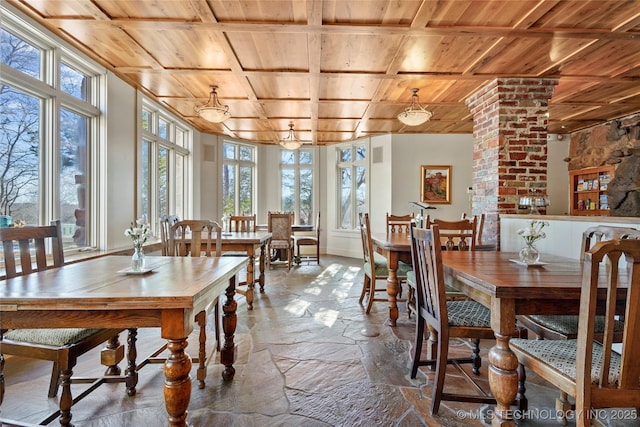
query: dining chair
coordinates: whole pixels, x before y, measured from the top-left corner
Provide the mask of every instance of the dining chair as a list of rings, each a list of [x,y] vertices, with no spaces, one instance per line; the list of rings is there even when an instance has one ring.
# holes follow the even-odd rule
[[[168,256],[212,257],[210,256],[220,257],[222,244],[222,228],[218,223],[208,220],[180,220],[171,226],[169,234],[170,240]],[[220,327],[219,298],[217,295],[210,305],[195,315],[195,319],[199,326],[199,348],[197,378],[200,388],[205,388],[206,368],[206,327],[207,315],[212,305],[214,310],[214,322],[215,344],[216,350],[220,352]],[[154,355],[158,355],[167,348],[165,343]]]
[[[297,262],[301,262],[303,259],[309,262],[316,259],[318,266],[320,263],[320,212],[318,212],[316,216],[316,221],[314,225],[314,235],[302,235],[298,236],[294,235],[294,239],[297,251],[297,255],[296,258]],[[301,257],[300,246],[315,246],[316,250],[315,256],[312,255],[308,255],[304,257]]]
[[[164,215],[160,217],[160,225],[161,247],[161,254],[164,256],[168,255],[169,251],[169,234],[171,226],[176,223],[180,219],[175,215]]]
[[[363,250],[364,272],[364,278],[363,285],[359,299],[359,304],[363,303],[365,297],[367,297],[367,304],[365,312],[369,314],[375,301],[388,302],[386,284],[389,274],[386,257],[374,251],[370,228],[369,213],[363,213],[360,217],[360,227]],[[406,280],[408,271],[413,267],[409,264],[399,260],[396,275],[400,285]],[[375,297],[376,292],[383,292],[384,297]],[[406,302],[406,299],[398,298],[397,302]]]
[[[42,360],[53,361],[53,366],[48,391],[48,397],[56,397],[61,382],[65,388],[69,386],[70,381],[62,381],[63,377],[71,377],[77,358],[103,343],[107,342],[106,348],[102,353],[101,359],[108,367],[105,375],[119,375],[121,371],[117,365],[123,358],[124,353],[119,342],[119,334],[124,329],[60,328],[50,329],[0,329],[0,353]],[[64,263],[63,241],[60,220],[50,222],[49,226],[30,226],[19,228],[0,228],[0,238],[3,247],[5,274],[7,279],[51,268],[61,267]],[[130,355],[135,353],[135,339],[130,344]],[[135,388],[129,388],[128,393],[135,394]],[[82,382],[89,382],[95,379],[90,379]],[[47,247],[51,248],[47,254]]]
[[[255,232],[257,228],[256,218],[256,214],[251,215],[231,215],[230,220],[230,230],[237,232]]]
[[[579,315],[521,315],[517,317],[520,324],[531,332],[537,340],[565,340],[577,338],[579,329]],[[588,227],[583,233],[581,245],[581,255],[583,259],[591,248],[599,242],[620,239],[640,239],[640,230],[626,227],[608,226],[598,226]],[[594,329],[594,339],[601,341],[604,332],[605,322],[604,317],[599,315],[595,317]],[[613,324],[613,340],[617,343],[622,342],[622,335],[624,328],[624,323],[621,318],[615,320]],[[565,414],[571,407],[567,393],[561,390],[556,406]],[[561,423],[566,424],[566,419],[560,419]]]
[[[477,218],[476,241],[476,250],[482,248],[482,250],[496,250],[496,248],[492,246],[485,245],[483,241],[483,237],[485,220],[485,213],[481,213]],[[461,219],[465,220],[469,220],[470,216],[463,212]]]
[[[294,238],[292,233],[293,215],[294,214],[286,212],[284,213],[268,212],[268,231],[273,234],[268,244],[268,253],[271,254],[272,250],[286,251],[288,270],[290,271],[293,257],[294,247]],[[268,267],[271,268],[271,257],[267,258]]]
[[[425,221],[425,228],[429,228],[434,224],[439,225],[439,232],[442,246],[441,250],[476,250],[477,232],[477,217],[467,218],[457,221],[450,221],[439,219],[433,219],[428,215]],[[409,311],[409,318],[416,307],[415,294],[416,284],[414,271],[409,271],[407,278],[407,283],[409,287],[407,304]],[[449,285],[445,285],[448,300],[467,300],[468,297],[455,288]]]
[[[396,232],[409,233],[409,230],[411,223],[415,216],[414,213],[404,215],[400,215],[390,214],[387,211],[386,218],[387,232],[390,233]]]
[[[419,366],[435,366],[435,375],[432,389],[431,414],[437,414],[442,400],[451,401],[495,404],[495,399],[484,392],[466,372],[459,365],[471,362],[474,375],[480,375],[481,359],[479,352],[479,343],[481,339],[494,339],[494,333],[491,327],[491,313],[488,308],[475,301],[450,301],[447,295],[444,279],[441,238],[438,224],[433,224],[430,229],[417,228],[414,224],[410,228],[412,261],[415,273],[416,295],[416,327],[410,378],[416,378]],[[475,388],[482,394],[457,394],[444,392],[445,373],[447,364],[455,365],[465,378],[473,383]],[[472,355],[467,358],[448,359],[449,338],[467,338],[472,340]],[[422,359],[425,328],[429,330],[431,336],[437,338],[437,343]],[[527,334],[525,330],[516,327],[516,336]]]
[[[597,243],[584,254],[583,263],[577,338],[565,340],[532,340],[512,339],[509,344],[522,366],[535,373],[567,394],[575,398],[576,426],[592,425],[593,408],[638,408],[640,404],[640,330],[637,326],[640,322],[640,239],[616,239]],[[617,299],[621,288],[626,288],[623,340],[621,344],[614,347],[616,316],[621,304]],[[604,310],[604,333],[596,332],[596,312],[599,308]],[[524,373],[520,379],[522,389],[525,380]],[[622,269],[619,263],[624,255],[625,260]],[[566,415],[559,420],[566,423]],[[606,274],[601,273],[602,268],[606,270]]]
[[[578,315],[523,315],[518,317],[519,322],[533,333],[537,339],[559,339],[563,340],[576,338],[578,331]],[[618,239],[640,239],[640,230],[626,227],[606,226],[599,225],[588,228],[583,232],[581,246],[581,256],[584,258],[589,249],[599,242]],[[623,327],[622,322],[617,320],[614,324],[614,338],[616,342],[620,342],[622,338],[621,334]],[[604,331],[604,318],[601,316],[596,316],[596,336]]]

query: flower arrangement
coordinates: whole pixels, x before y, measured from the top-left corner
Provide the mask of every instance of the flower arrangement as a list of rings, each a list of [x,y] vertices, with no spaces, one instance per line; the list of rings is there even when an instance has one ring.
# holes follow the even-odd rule
[[[143,245],[151,235],[149,224],[145,217],[143,217],[136,220],[136,225],[132,222],[130,227],[125,230],[124,235],[131,237],[136,251],[141,251]]]
[[[542,230],[550,225],[547,221],[531,220],[529,226],[524,228],[518,229],[517,233],[522,236],[527,246],[531,246],[538,240],[546,238],[546,233]]]

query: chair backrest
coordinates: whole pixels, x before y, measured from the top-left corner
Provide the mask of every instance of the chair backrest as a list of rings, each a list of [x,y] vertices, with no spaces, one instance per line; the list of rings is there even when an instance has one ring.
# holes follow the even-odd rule
[[[272,235],[271,241],[290,241],[292,234],[293,214],[288,212],[286,213],[268,212],[268,230]]]
[[[61,266],[64,264],[64,255],[60,220],[50,222],[50,226],[19,227],[8,227],[0,228],[0,239],[3,245],[5,272],[6,278],[29,274],[33,272]],[[16,269],[16,255],[14,247],[18,245],[21,270]],[[51,252],[47,255],[47,243],[51,248]]]
[[[476,245],[482,245],[483,232],[485,220],[485,214],[481,213],[477,222],[476,241]],[[465,213],[462,214],[462,219],[469,219],[469,216]]]
[[[316,221],[314,225],[314,229],[316,237],[318,240],[319,242],[320,236],[320,225],[321,215],[319,210],[316,216]]]
[[[440,334],[438,339],[448,340],[448,322],[447,301],[441,252],[442,248],[440,241],[439,226],[435,223],[430,229],[418,228],[413,224],[410,228],[412,261],[416,284],[416,310],[426,322]]]
[[[587,228],[583,233],[582,238],[582,243],[581,252],[582,256],[598,242],[619,239],[625,239],[629,238],[634,239],[640,239],[640,230],[628,227],[606,226],[599,225]]]
[[[171,226],[169,234],[170,239],[168,256],[190,256],[194,257],[205,256],[221,256],[221,238],[222,230],[219,224],[215,222],[207,220],[183,220],[177,222]]]
[[[368,213],[362,213],[359,217],[360,221],[360,225],[361,237],[363,249],[363,260],[365,264],[369,263],[370,267],[371,265],[372,274],[375,274],[374,252],[370,229],[370,222]]]
[[[164,215],[160,217],[160,224],[161,248],[161,252],[163,256],[169,255],[169,234],[171,226],[176,223],[180,219],[175,215]]]
[[[405,215],[399,215],[389,214],[387,211],[386,216],[387,232],[390,233],[399,232],[408,234],[412,219],[414,219],[414,213],[409,214]]]
[[[640,239],[617,239],[598,243],[585,253],[584,259],[579,318],[579,329],[577,341],[576,382],[576,415],[584,408],[620,407],[621,402],[640,402],[640,362],[640,328],[636,325],[640,324]],[[612,347],[615,340],[613,330],[616,313],[618,288],[627,287],[622,352],[618,363],[618,354],[614,354]],[[595,333],[596,308],[603,308],[605,325],[601,343],[602,358],[593,359]],[[619,262],[624,254],[627,261],[626,268],[620,269]],[[592,365],[600,365],[599,374],[596,378],[596,370]],[[619,370],[617,375],[612,375],[611,368]],[[607,273],[603,275],[599,269],[605,269]],[[602,263],[606,258],[610,262]],[[608,290],[605,295],[603,287]]]
[[[256,220],[256,214],[251,215],[232,215],[230,218],[230,227],[231,231],[240,232],[255,232],[257,227]]]
[[[443,250],[475,250],[477,239],[477,215],[470,219],[465,219],[457,221],[449,221],[427,217],[426,228],[430,228],[434,224],[438,225],[439,229],[439,235],[442,240]]]

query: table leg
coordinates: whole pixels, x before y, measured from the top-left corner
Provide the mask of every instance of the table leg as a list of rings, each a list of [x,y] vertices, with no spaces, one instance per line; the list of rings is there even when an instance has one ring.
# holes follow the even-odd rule
[[[259,268],[259,280],[258,278],[261,293],[264,293],[265,279],[265,271],[266,249],[266,244],[260,247]]]
[[[126,377],[125,382],[128,396],[134,396],[136,393],[136,388],[138,381],[138,374],[136,364],[137,352],[136,348],[137,334],[137,328],[131,328],[128,330],[127,341],[127,368],[125,372]]]
[[[236,278],[234,275],[229,281],[229,285],[226,290],[225,294],[227,298],[223,306],[223,316],[222,323],[224,334],[224,344],[220,354],[220,363],[225,366],[222,372],[222,376],[224,380],[229,380],[233,379],[235,372],[233,365],[235,357],[235,351],[234,336],[237,324],[237,303],[234,298],[236,282]]]
[[[492,427],[516,426],[513,417],[513,411],[509,408],[516,399],[518,388],[518,361],[516,356],[509,347],[509,341],[515,330],[515,310],[513,301],[494,299],[491,306],[492,316],[491,322],[496,338],[496,343],[490,350],[488,356],[490,364],[488,370],[488,375],[491,392],[496,399],[496,408],[492,423]]]
[[[252,248],[248,253],[249,259],[247,267],[247,290],[245,295],[247,303],[248,310],[252,310],[253,308],[254,288],[255,284],[254,274],[255,264],[255,255]]]
[[[397,296],[399,289],[399,284],[396,272],[398,265],[398,254],[391,251],[387,256],[388,269],[389,273],[387,280],[387,290],[389,302],[389,322],[390,326],[396,326],[396,322],[398,318]]]
[[[186,427],[187,410],[190,400],[192,384],[190,374],[192,365],[190,356],[184,351],[188,344],[186,337],[179,339],[168,339],[167,347],[171,354],[166,360],[164,366],[165,379],[164,392],[165,407],[169,415],[169,425]]]

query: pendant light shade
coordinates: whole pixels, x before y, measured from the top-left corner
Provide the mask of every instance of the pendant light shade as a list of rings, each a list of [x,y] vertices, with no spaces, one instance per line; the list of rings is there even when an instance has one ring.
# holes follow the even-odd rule
[[[294,124],[290,122],[289,126],[289,130],[287,136],[286,136],[278,142],[284,148],[290,150],[295,150],[299,148],[302,144],[302,142],[298,140],[293,131]]]
[[[221,105],[218,99],[216,89],[217,91],[218,86],[211,86],[211,92],[207,103],[197,107],[194,109],[198,116],[208,121],[215,123],[220,123],[231,117],[228,105]]]
[[[432,116],[431,112],[426,110],[419,102],[417,92],[420,90],[417,88],[412,88],[412,94],[411,105],[398,115],[397,117],[399,121],[408,126],[416,126],[424,123],[428,121]]]

